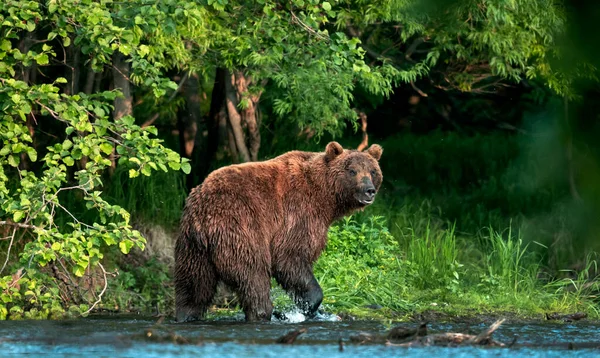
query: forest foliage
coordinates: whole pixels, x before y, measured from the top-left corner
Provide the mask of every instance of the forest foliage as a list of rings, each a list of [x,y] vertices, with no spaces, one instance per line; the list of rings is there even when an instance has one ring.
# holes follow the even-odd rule
[[[7,0],[0,3],[0,202],[0,246],[5,252],[0,268],[0,318],[61,316],[67,310],[87,314],[100,302],[113,273],[102,264],[111,256],[128,253],[134,247],[143,248],[146,240],[132,226],[129,211],[107,199],[102,190],[116,172],[127,172],[130,178],[174,170],[189,173],[187,186],[195,185],[224,156],[235,162],[259,159],[264,116],[275,130],[287,127],[316,138],[326,135],[341,135],[348,124],[358,128],[361,112],[377,106],[397,88],[408,87],[425,98],[424,87],[446,91],[491,94],[524,81],[533,81],[570,100],[580,95],[573,84],[580,79],[596,80],[597,68],[585,58],[566,67],[559,65],[566,52],[560,41],[567,33],[568,11],[554,0],[494,0],[436,1],[414,0],[351,1],[235,1],[139,0],[120,2],[105,0],[57,0],[37,1]],[[170,135],[159,131],[159,124],[173,122],[179,137],[179,150],[169,149],[164,140]],[[95,210],[96,220],[86,222],[79,214]],[[200,88],[209,88],[210,100],[202,98]]]

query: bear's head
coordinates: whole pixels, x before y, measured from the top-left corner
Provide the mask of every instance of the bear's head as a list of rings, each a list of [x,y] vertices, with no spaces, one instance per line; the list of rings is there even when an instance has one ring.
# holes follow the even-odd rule
[[[337,197],[343,202],[343,205],[351,209],[358,209],[363,208],[373,203],[376,194],[382,182],[382,173],[378,162],[381,157],[383,150],[380,145],[374,144],[364,151],[350,150],[344,150],[340,144],[336,142],[331,142],[326,146],[325,155],[325,160],[328,165],[330,178],[335,189]]]

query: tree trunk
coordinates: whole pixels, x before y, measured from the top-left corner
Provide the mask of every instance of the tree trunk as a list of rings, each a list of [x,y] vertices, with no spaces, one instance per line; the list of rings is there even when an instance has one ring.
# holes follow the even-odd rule
[[[124,55],[117,51],[113,55],[113,88],[121,90],[123,97],[115,98],[114,103],[113,119],[116,121],[125,116],[132,114],[132,105],[133,101],[129,79],[130,73],[130,65],[126,61]],[[111,165],[108,172],[112,175],[116,167],[115,149],[110,155]]]
[[[35,61],[28,67],[23,66],[19,66],[16,75],[17,79],[21,79],[24,83],[31,84],[32,82],[32,76],[35,81],[36,69]],[[27,32],[20,41],[18,47],[20,52],[25,54],[30,50],[32,43],[35,39],[33,33]],[[35,121],[32,112],[26,116],[26,125],[33,141],[31,146],[35,149],[35,135],[34,125]],[[29,158],[25,152],[21,152],[19,167],[23,170],[31,170],[31,164]]]
[[[228,142],[230,155],[232,159],[233,163],[239,163],[239,155],[238,150],[236,146],[236,142],[234,134],[230,122],[227,122]]]
[[[80,49],[71,44],[66,50],[66,55],[67,57],[64,62],[66,66],[67,76],[68,82],[65,88],[65,93],[69,95],[73,95],[79,93],[79,84],[80,72],[79,63],[80,53]],[[74,38],[71,38],[71,42],[73,42]]]
[[[226,104],[230,127],[233,138],[230,135],[230,142],[232,138],[235,144],[236,150],[243,162],[249,162],[251,159],[249,150],[245,142],[245,136],[242,124],[242,116],[239,111],[238,108],[239,101],[236,89],[236,79],[234,74],[228,71],[227,71],[225,84],[226,86]]]
[[[225,79],[226,71],[222,68],[217,68],[211,97],[211,103],[209,113],[206,121],[207,137],[205,150],[202,156],[196,156],[199,158],[198,169],[197,171],[200,177],[201,182],[208,173],[212,164],[216,158],[220,145],[226,141],[228,137],[227,118],[225,103]]]
[[[257,160],[260,146],[260,138],[258,108],[258,103],[261,93],[250,94],[248,88],[252,83],[252,79],[241,71],[236,71],[232,73],[227,70],[225,83],[226,89],[226,105],[229,122],[237,150],[244,162]],[[240,104],[243,100],[243,109],[240,108]]]
[[[83,90],[84,93],[88,95],[92,94],[95,88],[96,82],[100,82],[100,78],[101,74],[98,74],[93,70],[91,65],[89,65],[87,71],[85,83]],[[88,161],[88,156],[82,156],[82,158],[78,161],[78,165],[80,170],[85,168]]]
[[[92,92],[94,88],[94,84],[96,79],[96,73],[95,73],[90,65],[87,70],[86,80],[84,88],[84,92],[85,94],[90,95]]]
[[[258,125],[257,112],[256,110],[257,104],[260,94],[256,95],[251,95],[248,90],[248,86],[252,83],[250,77],[245,76],[241,71],[236,71],[235,76],[235,83],[239,101],[240,100],[245,97],[246,101],[246,105],[241,113],[244,121],[247,127],[250,159],[253,161],[257,160],[258,153],[260,146],[260,134]]]
[[[132,97],[129,79],[130,73],[130,67],[125,58],[124,55],[119,52],[115,52],[113,56],[113,83],[115,89],[120,89],[123,95],[122,99],[117,97],[114,101],[114,110],[113,117],[115,121],[125,116],[132,114]]]
[[[194,168],[193,152],[202,149],[195,146],[200,124],[201,109],[200,107],[201,101],[199,92],[200,90],[199,77],[197,73],[190,73],[185,81],[182,89],[186,104],[183,110],[178,111],[178,125],[180,148],[180,155],[185,158],[192,159],[192,168]],[[195,180],[195,170],[186,176],[186,180],[187,188],[191,190],[194,186]]]
[[[564,96],[564,120],[567,133],[566,153],[566,157],[568,165],[568,172],[569,186],[571,194],[574,200],[578,202],[582,202],[583,201],[578,191],[575,176],[575,167],[573,155],[573,135],[569,120],[569,114],[568,99]]]
[[[196,135],[198,131],[198,128],[200,113],[199,79],[197,73],[191,73],[184,85],[183,92],[186,103],[185,112],[178,116],[180,147],[180,155],[187,158],[191,158],[194,148]]]
[[[367,120],[367,115],[362,111],[357,111],[359,115],[361,122],[362,140],[358,147],[357,148],[358,151],[362,151],[367,148],[368,144]]]

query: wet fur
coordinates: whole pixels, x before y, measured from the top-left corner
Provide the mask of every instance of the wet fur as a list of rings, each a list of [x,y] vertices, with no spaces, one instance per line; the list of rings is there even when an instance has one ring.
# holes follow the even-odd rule
[[[374,145],[364,152],[345,150],[336,142],[330,142],[322,153],[292,151],[270,160],[223,167],[210,174],[201,185],[192,190],[186,202],[175,250],[175,266],[176,316],[179,321],[202,319],[215,294],[218,282],[222,281],[237,292],[248,321],[271,320],[272,304],[270,297],[270,280],[273,276],[283,288],[294,296],[297,304],[308,315],[314,314],[322,300],[322,291],[313,274],[313,265],[326,245],[328,228],[337,219],[363,207],[355,198],[361,185],[360,178],[369,177],[377,190],[383,178],[378,164],[382,151],[380,146]]]

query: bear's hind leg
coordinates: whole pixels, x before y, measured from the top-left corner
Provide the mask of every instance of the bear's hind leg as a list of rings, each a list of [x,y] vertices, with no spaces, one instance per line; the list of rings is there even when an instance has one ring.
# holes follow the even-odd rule
[[[239,287],[237,291],[245,314],[246,321],[270,321],[272,316],[273,308],[272,302],[270,296],[270,275],[261,275],[260,279],[256,277],[252,280],[247,282],[243,282]]]
[[[218,278],[215,267],[208,259],[208,255],[195,251],[187,252],[186,258],[176,258],[175,277],[176,319],[179,322],[193,321],[203,319],[216,293],[217,288]]]
[[[270,272],[266,267],[266,263],[244,263],[243,261],[237,263],[247,271],[240,271],[239,269],[229,270],[222,272],[222,278],[225,283],[234,289],[241,303],[242,308],[245,314],[246,321],[270,321],[272,316],[273,306],[270,297]]]

